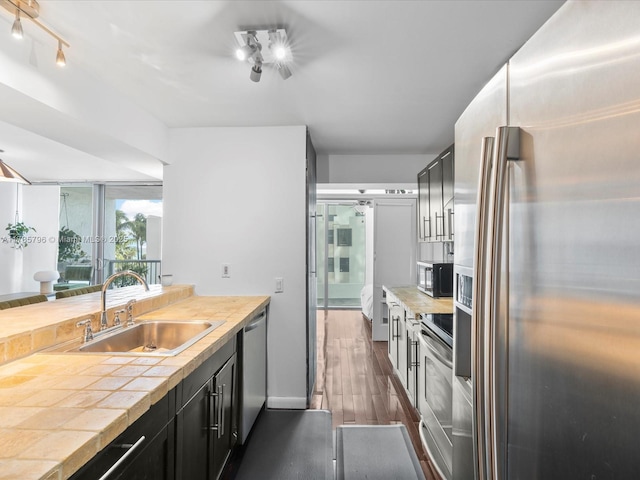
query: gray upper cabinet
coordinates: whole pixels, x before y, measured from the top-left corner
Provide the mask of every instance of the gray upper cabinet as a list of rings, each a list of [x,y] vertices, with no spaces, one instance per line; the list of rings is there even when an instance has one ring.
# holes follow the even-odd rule
[[[443,230],[444,224],[443,220],[442,199],[442,194],[443,190],[442,185],[442,162],[438,159],[428,166],[428,185],[429,213],[430,237],[426,240],[431,241],[441,241],[444,233]]]
[[[442,241],[454,241],[454,148],[452,144],[441,156],[443,187],[443,208],[442,212],[444,217],[444,224]]]
[[[452,144],[424,169],[418,173],[419,204],[418,213],[418,240],[424,242],[434,242],[453,241],[454,235],[453,227],[454,215],[453,199],[454,193],[454,148]]]
[[[428,167],[418,173],[418,188],[419,192],[418,213],[418,241],[428,241],[430,237],[429,214],[429,198],[428,194],[429,190],[428,180],[429,182]]]

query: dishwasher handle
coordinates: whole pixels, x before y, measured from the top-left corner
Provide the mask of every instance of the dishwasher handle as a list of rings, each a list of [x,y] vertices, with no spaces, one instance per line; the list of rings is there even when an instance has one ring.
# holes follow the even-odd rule
[[[133,444],[126,444],[118,445],[118,447],[123,448],[127,450],[123,456],[118,459],[100,478],[99,480],[107,480],[117,468],[119,468],[141,445],[145,440],[145,436],[143,435]]]
[[[256,328],[260,325],[260,323],[266,319],[266,311],[262,311],[260,315],[254,319],[244,328],[244,332],[246,333]]]

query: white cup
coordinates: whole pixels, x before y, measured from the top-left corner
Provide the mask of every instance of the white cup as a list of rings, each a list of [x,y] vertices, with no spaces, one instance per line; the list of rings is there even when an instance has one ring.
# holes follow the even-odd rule
[[[162,275],[161,276],[161,285],[164,286],[168,286],[172,285],[173,281],[173,275],[171,274],[164,274]]]

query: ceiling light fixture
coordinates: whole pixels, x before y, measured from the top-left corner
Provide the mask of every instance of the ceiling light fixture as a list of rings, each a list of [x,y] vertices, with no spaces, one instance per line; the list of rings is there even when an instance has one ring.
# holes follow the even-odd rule
[[[261,77],[262,71],[264,65],[272,65],[277,69],[284,80],[288,79],[292,74],[289,65],[291,62],[291,52],[288,43],[285,29],[280,29],[273,28],[261,30],[251,30],[235,32],[235,37],[238,44],[236,51],[236,57],[241,61],[245,61],[253,65],[250,74],[250,79],[255,82],[259,82]]]
[[[56,64],[60,66],[66,65],[66,60],[62,49],[63,45],[69,49],[70,45],[58,35],[51,30],[37,19],[40,13],[40,7],[37,0],[0,0],[0,6],[16,16],[12,26],[11,32],[14,37],[19,38],[23,38],[23,32],[21,18],[27,18],[47,33],[58,41],[58,47],[56,57]]]
[[[29,181],[8,165],[0,158],[0,182],[9,182],[25,184],[31,185]],[[4,152],[0,149],[0,153]]]

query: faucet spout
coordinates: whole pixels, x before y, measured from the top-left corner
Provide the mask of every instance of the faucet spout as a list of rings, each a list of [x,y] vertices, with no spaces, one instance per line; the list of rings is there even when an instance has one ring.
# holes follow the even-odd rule
[[[107,316],[106,309],[106,292],[110,284],[116,279],[120,277],[127,276],[131,276],[135,278],[139,282],[143,285],[146,291],[149,291],[149,287],[145,279],[137,273],[133,271],[129,270],[117,272],[107,278],[103,284],[101,291],[101,319],[100,326],[101,330],[105,330],[108,326]]]

